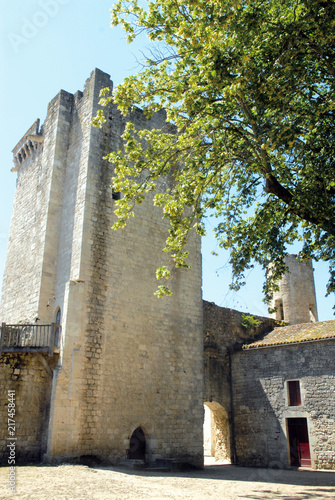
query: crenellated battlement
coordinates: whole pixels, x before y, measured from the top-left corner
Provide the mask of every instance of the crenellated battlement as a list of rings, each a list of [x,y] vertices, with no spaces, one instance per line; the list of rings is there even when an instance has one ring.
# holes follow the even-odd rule
[[[14,166],[10,171],[14,172],[18,171],[28,157],[29,158],[36,151],[40,148],[44,141],[43,130],[43,125],[40,130],[40,119],[37,119],[34,123],[28,130],[17,144],[12,151],[13,153],[13,158]]]

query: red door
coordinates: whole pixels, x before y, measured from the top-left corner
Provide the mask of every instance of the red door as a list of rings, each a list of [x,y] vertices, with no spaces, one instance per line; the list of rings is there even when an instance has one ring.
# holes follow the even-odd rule
[[[311,461],[309,443],[307,422],[307,418],[287,418],[288,424],[288,432],[290,452],[290,464],[293,466],[311,467]]]

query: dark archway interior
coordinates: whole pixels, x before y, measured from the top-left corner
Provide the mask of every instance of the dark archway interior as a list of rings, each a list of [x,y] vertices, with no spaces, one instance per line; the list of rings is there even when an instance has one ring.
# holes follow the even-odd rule
[[[129,459],[134,459],[145,460],[146,446],[146,442],[144,433],[140,426],[133,432],[133,433],[130,440],[129,455],[128,454]]]

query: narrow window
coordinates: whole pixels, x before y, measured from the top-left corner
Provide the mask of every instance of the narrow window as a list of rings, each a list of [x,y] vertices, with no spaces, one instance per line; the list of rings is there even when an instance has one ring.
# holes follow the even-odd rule
[[[288,381],[288,402],[289,406],[301,406],[300,381]]]
[[[277,299],[275,300],[276,316],[276,320],[278,321],[282,321],[284,320],[284,316],[283,303],[282,299]]]
[[[112,191],[112,198],[113,200],[117,200],[121,199],[121,192],[115,192],[113,189]]]
[[[61,324],[61,310],[59,307],[56,314],[56,318],[55,323],[56,323],[55,334],[54,343],[55,347],[59,347],[60,345]]]

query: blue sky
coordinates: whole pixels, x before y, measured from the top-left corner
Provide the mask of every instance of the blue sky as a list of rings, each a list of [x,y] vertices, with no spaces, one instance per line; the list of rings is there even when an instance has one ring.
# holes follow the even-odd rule
[[[128,45],[121,29],[111,29],[109,11],[113,1],[105,0],[88,1],[78,0],[17,0],[13,2],[3,2],[0,23],[1,44],[0,48],[1,72],[0,103],[1,115],[0,180],[0,284],[2,280],[16,177],[16,173],[11,173],[12,163],[12,149],[35,120],[39,118],[44,121],[49,101],[62,89],[72,93],[81,90],[91,71],[96,67],[110,74],[115,86],[127,76],[139,71],[137,60],[141,58],[140,49],[144,49],[148,44],[144,37],[139,43]],[[267,316],[267,308],[262,302],[262,286],[263,276],[261,270],[255,269],[248,274],[246,286],[238,293],[229,291],[230,272],[227,253],[220,252],[219,258],[211,256],[211,250],[216,249],[211,232],[214,222],[208,222],[208,235],[203,242],[203,295],[205,299],[223,306]],[[324,298],[328,276],[326,263],[314,265],[319,317],[320,320],[333,319],[334,297]]]

